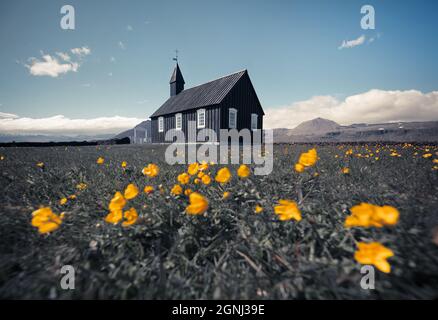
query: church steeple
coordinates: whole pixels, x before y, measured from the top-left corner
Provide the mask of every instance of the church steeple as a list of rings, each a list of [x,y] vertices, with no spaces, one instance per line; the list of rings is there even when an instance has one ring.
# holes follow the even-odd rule
[[[184,90],[184,86],[185,82],[180,69],[178,63],[177,63],[170,80],[170,96],[174,96],[178,94],[182,91]]]

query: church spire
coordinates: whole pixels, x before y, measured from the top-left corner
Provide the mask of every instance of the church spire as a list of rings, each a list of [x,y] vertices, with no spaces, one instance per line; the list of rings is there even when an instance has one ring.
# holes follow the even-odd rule
[[[184,90],[184,86],[185,82],[178,64],[178,52],[176,49],[176,58],[173,58],[174,61],[176,61],[176,65],[170,80],[170,96],[174,96],[178,94],[182,91]]]

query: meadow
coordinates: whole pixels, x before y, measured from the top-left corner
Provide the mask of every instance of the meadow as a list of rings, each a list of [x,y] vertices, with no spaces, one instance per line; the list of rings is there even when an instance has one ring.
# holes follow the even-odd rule
[[[164,162],[164,147],[143,145],[33,148],[0,148],[0,297],[18,299],[328,299],[437,299],[438,292],[438,147],[434,145],[390,144],[334,145],[294,145],[280,144],[274,146],[274,169],[270,175],[240,177],[237,173],[238,166],[210,164],[201,171],[212,179],[208,185],[203,182],[197,169],[186,184],[181,184],[177,176],[189,170],[187,165],[169,165]],[[375,271],[375,290],[365,290],[360,287],[362,264],[354,258],[360,242],[379,242],[394,254],[387,259],[390,266],[390,272]],[[362,203],[395,208],[400,215],[396,223],[369,226],[345,227],[346,220],[352,213],[352,208]],[[113,197],[118,190],[123,193],[131,183],[140,191],[127,201],[124,209],[135,208],[135,214],[122,221],[108,209],[120,202]],[[52,231],[37,228],[33,213],[41,207],[50,207],[58,221]],[[75,290],[64,290],[60,287],[61,267],[69,264],[75,268]],[[313,148],[317,150],[317,162],[297,172],[296,167],[302,153]],[[282,218],[279,200],[289,200],[296,205],[301,218]],[[198,193],[208,201],[208,208],[196,207],[190,211],[188,189]],[[229,181],[220,184],[215,178],[222,167],[227,167],[232,175]],[[144,174],[147,164],[155,164],[159,170],[156,176]]]

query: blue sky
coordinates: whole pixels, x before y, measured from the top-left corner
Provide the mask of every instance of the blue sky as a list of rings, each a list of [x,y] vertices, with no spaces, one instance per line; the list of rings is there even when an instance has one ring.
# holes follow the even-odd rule
[[[264,108],[270,110],[305,108],[297,103],[321,96],[334,98],[338,106],[345,98],[378,89],[384,92],[394,90],[415,90],[424,95],[438,89],[438,36],[438,1],[353,1],[252,1],[248,0],[234,1],[113,1],[45,0],[37,1],[0,1],[0,112],[36,119],[62,115],[70,119],[87,119],[118,116],[136,119],[145,119],[169,97],[169,80],[174,64],[172,60],[174,50],[178,47],[180,65],[188,87],[246,68],[249,73]],[[79,65],[76,72],[67,72],[56,77],[32,75],[28,67],[30,58],[42,59],[42,53],[61,60],[56,52],[68,53]],[[60,8],[67,3],[75,7],[76,30],[61,30],[60,25]],[[376,12],[376,30],[362,30],[360,7],[365,4],[373,5]],[[341,41],[356,39],[363,35],[366,39],[362,45],[340,50]],[[71,49],[84,47],[90,49],[90,54],[80,57],[71,53]]]

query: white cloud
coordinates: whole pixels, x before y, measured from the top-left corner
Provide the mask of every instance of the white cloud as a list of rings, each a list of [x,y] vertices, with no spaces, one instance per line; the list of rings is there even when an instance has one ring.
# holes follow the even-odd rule
[[[14,114],[0,112],[0,119],[11,119],[18,118],[18,116]]]
[[[125,50],[126,48],[125,44],[121,41],[120,42],[119,40],[118,45],[122,50]]]
[[[70,62],[71,61],[71,57],[66,53],[60,52],[56,52],[57,55],[63,60],[67,62]]]
[[[112,56],[110,58],[110,62],[115,62],[116,60],[116,58]]]
[[[57,77],[62,74],[65,74],[69,72],[77,72],[80,66],[79,62],[72,61],[71,57],[68,53],[62,52],[56,52],[55,55],[45,54],[41,51],[42,58],[38,59],[33,57],[29,59],[28,58],[29,64],[24,64],[24,66],[28,68],[31,75],[38,76],[44,76]],[[80,59],[84,56],[88,55],[92,52],[89,48],[84,46],[79,48],[74,48],[69,51]],[[60,62],[56,56],[58,56],[61,60]]]
[[[366,39],[365,35],[362,35],[356,39],[350,40],[344,40],[341,45],[341,46],[338,47],[339,50],[347,48],[351,48],[364,44],[364,43]]]
[[[84,47],[75,48],[71,49],[71,52],[76,55],[80,57],[88,55],[92,52],[91,51],[88,47],[84,46]]]
[[[124,130],[130,129],[144,120],[145,119],[132,118],[116,116],[110,117],[102,117],[90,119],[71,119],[62,115],[44,118],[33,118],[19,117],[12,115],[9,117],[2,118],[3,113],[0,113],[0,133],[5,134],[88,134],[105,134],[118,133]]]
[[[126,30],[129,31],[133,31],[133,27],[131,25],[127,25]]]
[[[343,100],[339,100],[332,96],[315,96],[308,100],[296,102],[290,105],[276,108],[270,108],[266,110],[266,115],[264,119],[264,126],[267,128],[293,128],[302,122],[320,117],[335,121],[342,125],[346,125],[354,123],[377,123],[399,121],[423,121],[438,120],[438,91],[433,91],[429,93],[422,93],[421,91],[413,90],[399,91],[401,90],[389,91],[374,89],[369,91],[348,97]]]
[[[69,62],[63,63],[58,61],[58,59],[47,54],[48,55],[43,55],[42,60],[34,58],[30,58],[30,65],[25,65],[29,70],[30,74],[37,76],[44,76],[57,77],[61,74],[64,74],[70,72],[77,72],[78,68],[79,68],[79,64],[75,62]]]
[[[145,99],[143,100],[141,100],[137,101],[137,104],[144,104],[148,102],[150,100]]]

